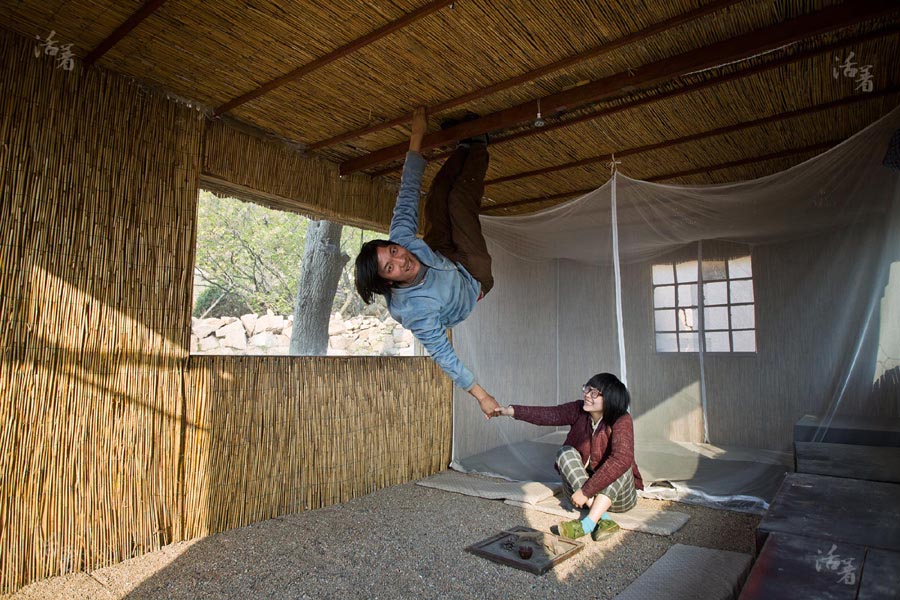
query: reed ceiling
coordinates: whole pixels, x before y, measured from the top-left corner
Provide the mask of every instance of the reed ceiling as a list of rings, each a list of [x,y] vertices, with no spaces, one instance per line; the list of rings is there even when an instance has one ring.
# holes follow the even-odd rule
[[[622,172],[634,178],[675,183],[714,183],[752,179],[788,168],[849,137],[900,104],[900,3],[889,1],[714,0],[497,2],[493,0],[318,0],[314,1],[222,0],[213,3],[184,0],[2,0],[0,18],[8,29],[45,40],[50,31],[87,65],[97,65],[133,77],[201,106],[211,117],[220,114],[274,134],[341,165],[343,170],[396,179],[409,129],[405,119],[418,104],[433,107],[426,144],[433,158],[429,178],[454,140],[485,130],[492,134],[492,158],[483,210],[489,214],[515,214],[540,209],[600,186],[608,179],[610,155],[615,154]],[[859,71],[852,77],[833,70],[852,54],[856,67],[871,65],[871,92]],[[484,118],[442,132],[438,123],[470,110]],[[540,98],[544,127],[534,127]]]

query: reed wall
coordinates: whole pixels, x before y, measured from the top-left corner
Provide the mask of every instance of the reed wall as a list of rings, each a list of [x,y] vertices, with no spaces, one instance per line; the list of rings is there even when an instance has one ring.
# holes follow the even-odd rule
[[[452,439],[449,381],[432,360],[422,358],[354,357],[264,357],[194,356],[188,369],[185,412],[185,492],[185,529],[187,537],[195,537],[286,514],[336,504],[388,486],[424,477],[447,467]]]
[[[51,57],[35,58],[31,40],[0,31],[0,178],[0,578],[0,593],[11,592],[35,580],[76,571],[88,571],[182,540],[289,512],[315,508],[438,471],[449,462],[450,382],[428,359],[188,357],[197,189],[201,175],[204,120],[198,111],[103,70],[59,70]],[[309,205],[333,206],[342,186],[323,179]],[[379,195],[362,180],[354,183],[368,199]],[[262,180],[231,181],[220,171],[223,183],[262,186]]]
[[[273,137],[263,135],[232,121],[214,120],[207,125],[204,142],[202,187],[219,193],[230,194],[277,209],[304,213],[313,218],[336,219],[355,226],[386,231],[389,225],[397,192],[396,188],[365,175],[340,176],[337,164],[305,154],[295,146]]]
[[[0,189],[3,193],[0,208],[0,437],[0,590],[9,591],[33,580],[119,561],[181,538],[179,468],[183,367],[187,358],[192,254],[202,120],[197,112],[144,89],[129,80],[92,71],[58,69],[52,57],[35,58],[31,42],[8,34],[0,36],[0,80],[5,84],[0,100]]]

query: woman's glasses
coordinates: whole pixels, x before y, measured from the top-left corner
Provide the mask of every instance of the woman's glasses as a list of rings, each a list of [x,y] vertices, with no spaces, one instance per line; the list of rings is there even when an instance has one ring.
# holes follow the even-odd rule
[[[602,395],[601,391],[591,386],[586,384],[582,386],[582,391],[585,396],[592,400]]]

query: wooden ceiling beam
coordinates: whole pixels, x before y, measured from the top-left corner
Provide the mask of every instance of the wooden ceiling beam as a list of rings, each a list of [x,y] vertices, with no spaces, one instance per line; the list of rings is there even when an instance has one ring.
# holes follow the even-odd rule
[[[712,68],[743,59],[816,35],[844,28],[900,9],[896,0],[854,0],[774,25],[764,29],[720,42],[614,75],[571,89],[555,93],[540,99],[542,112],[548,115],[577,108],[617,94],[629,92],[640,86],[650,86],[703,69]],[[421,148],[428,149],[454,141],[494,131],[533,120],[536,114],[537,104],[536,100],[520,104],[425,136]],[[340,174],[346,175],[401,157],[406,152],[407,144],[403,142],[348,160],[340,165]]]
[[[652,96],[638,99],[618,106],[605,108],[583,114],[567,120],[549,123],[542,127],[526,129],[491,141],[492,147],[526,137],[543,134],[580,123],[594,120],[651,103],[680,96],[725,83],[758,74],[819,55],[890,35],[900,33],[900,25],[896,24],[876,31],[868,32],[793,55],[767,64],[754,66],[754,67]],[[398,171],[403,167],[400,163],[373,173],[373,177]],[[428,157],[428,161],[437,161],[449,156],[451,151],[432,154]]]
[[[751,164],[795,156],[802,154],[823,152],[834,147],[844,141],[843,139],[835,139],[799,148],[794,148],[761,156],[751,157],[725,163],[651,177],[643,180],[647,182],[655,182],[679,178],[714,171],[734,168]]]
[[[518,85],[532,81],[550,73],[581,63],[630,44],[635,43],[745,0],[717,0],[699,8],[666,20],[613,41],[596,46],[585,51],[522,74],[515,77],[436,104],[428,108],[428,114],[433,115]],[[343,133],[309,145],[308,150],[313,151],[409,122],[411,116],[409,112],[384,122],[374,124]]]
[[[540,197],[508,202],[484,207],[480,210],[481,214],[488,214],[496,210],[512,208],[529,205],[552,201],[579,197],[596,190],[597,187],[571,191]]]
[[[853,95],[842,99],[757,119],[657,143],[616,151],[615,155],[617,159],[633,155],[718,136],[793,118],[812,113],[883,97],[892,94],[900,93],[900,88],[895,87],[871,93]],[[517,180],[551,173],[563,170],[607,162],[612,158],[609,153],[584,159],[484,181],[486,186],[499,184]]]
[[[683,177],[742,166],[814,152],[820,152],[830,149],[845,140],[831,140],[799,148],[795,148],[760,156],[750,157],[729,162],[706,166],[694,169],[660,175],[640,180],[646,182],[654,182]],[[526,199],[482,207],[481,214],[488,214],[498,210],[546,202],[555,200],[578,197],[594,191],[600,186],[577,190],[541,197]]]
[[[232,99],[214,110],[214,115],[218,116],[286,84],[294,81],[326,65],[352,53],[392,33],[453,3],[454,0],[433,0],[433,1],[405,15],[399,19],[389,23],[329,53],[264,84],[257,88],[242,95]]]
[[[88,68],[92,65],[116,44],[162,5],[166,0],[148,0],[143,6],[132,14],[117,28],[105,39],[98,44],[83,60],[84,67]]]

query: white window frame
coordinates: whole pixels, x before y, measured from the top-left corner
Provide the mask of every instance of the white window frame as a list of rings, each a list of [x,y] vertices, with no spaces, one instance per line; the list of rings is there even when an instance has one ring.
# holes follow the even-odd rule
[[[758,352],[756,333],[757,320],[751,258],[750,254],[730,259],[704,260],[702,277],[697,260],[675,261],[654,264],[652,268],[651,288],[652,319],[654,334],[654,347],[658,354],[682,354],[699,352],[700,332],[703,331],[706,343],[705,354],[754,354]],[[711,310],[724,309],[725,324],[711,328],[706,321]],[[709,286],[724,283],[724,299],[713,303],[709,299]],[[724,263],[724,277],[709,278],[714,271],[714,263]],[[744,321],[750,320],[750,326],[735,324],[735,309],[744,312]],[[750,341],[745,336],[737,343],[741,348],[735,351],[735,334],[749,332],[752,336]],[[719,345],[712,343],[708,334],[727,334],[724,338],[720,336]],[[743,298],[735,298],[735,287],[744,287]],[[705,292],[702,304],[697,292],[701,283]],[[734,265],[746,260],[746,267],[738,270]],[[661,345],[661,336],[675,342]],[[749,282],[749,300],[746,293],[747,286],[740,286],[744,282]],[[699,319],[701,304],[704,312],[704,320]],[[727,338],[727,349],[720,343]],[[751,314],[745,314],[748,306]],[[679,270],[683,274],[679,280]]]

